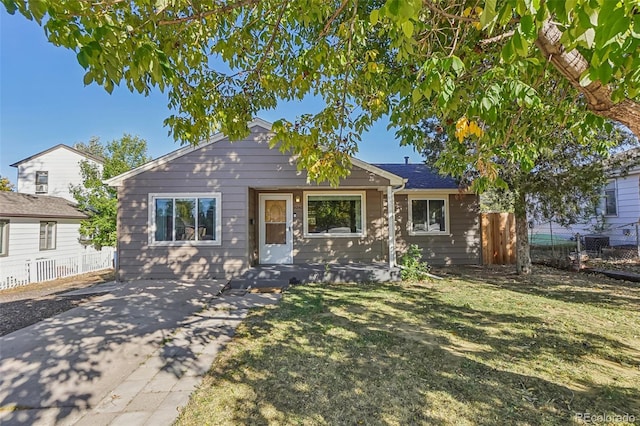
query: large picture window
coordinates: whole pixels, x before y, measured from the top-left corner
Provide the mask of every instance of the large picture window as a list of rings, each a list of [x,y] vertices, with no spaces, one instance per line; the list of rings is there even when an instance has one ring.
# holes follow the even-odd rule
[[[409,230],[411,234],[419,234],[444,233],[448,232],[448,221],[447,216],[448,204],[446,198],[424,198],[409,198]]]
[[[40,250],[52,250],[56,248],[56,222],[40,222],[40,229],[39,246]]]
[[[318,194],[312,194],[310,193],[305,195],[305,223],[304,233],[308,236],[360,236],[364,235],[365,224],[364,219],[365,215],[364,210],[364,197],[362,193]]]
[[[151,243],[192,242],[217,245],[221,243],[221,209],[220,204],[221,196],[218,192],[211,194],[151,194],[150,205],[152,209],[151,220]]]
[[[610,216],[617,216],[617,197],[616,182],[617,181],[613,180],[608,182],[605,188],[604,193],[604,199],[605,215]]]

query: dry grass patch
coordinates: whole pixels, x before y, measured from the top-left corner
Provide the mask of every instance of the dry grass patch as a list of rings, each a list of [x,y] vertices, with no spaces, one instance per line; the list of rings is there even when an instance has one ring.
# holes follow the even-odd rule
[[[538,267],[535,278],[520,279],[507,271],[467,270],[437,282],[408,284],[316,285],[297,287],[285,295],[279,307],[253,312],[240,327],[232,344],[222,353],[178,420],[178,424],[572,424],[578,412],[640,416],[640,318],[639,314],[640,287],[576,274],[572,275]]]

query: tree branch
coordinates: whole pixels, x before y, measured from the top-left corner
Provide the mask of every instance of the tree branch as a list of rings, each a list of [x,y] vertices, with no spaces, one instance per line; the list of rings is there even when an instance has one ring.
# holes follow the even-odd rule
[[[547,20],[539,32],[536,44],[544,57],[549,60],[562,75],[579,91],[585,96],[589,109],[598,115],[617,121],[628,127],[636,136],[640,136],[640,103],[631,99],[627,99],[615,105],[611,98],[611,89],[597,81],[591,83],[586,86],[580,85],[580,76],[588,69],[589,65],[585,58],[575,49],[567,52],[561,44],[560,40],[562,33],[555,24]]]
[[[490,38],[484,39],[479,42],[482,45],[492,44],[492,43],[500,41],[504,39],[512,37],[514,35],[514,31],[510,30],[502,34]]]
[[[326,22],[321,32],[318,37],[319,39],[325,37],[327,34],[329,30],[330,26],[344,9],[349,2],[349,0],[343,0],[340,6],[339,7]]]
[[[235,9],[249,5],[258,3],[261,0],[237,0],[239,1],[230,4],[222,5],[213,9],[196,14],[183,17],[179,18],[163,20],[158,21],[157,25],[173,25],[181,23],[194,21],[203,19],[214,14],[221,13],[225,13]]]
[[[470,23],[479,22],[479,19],[471,17],[467,17],[448,13],[431,2],[431,0],[424,0],[423,3],[429,10],[446,18]]]
[[[273,32],[266,46],[265,47],[264,52],[254,70],[255,73],[259,74],[265,62],[267,57],[271,52],[275,39],[279,33],[280,27],[281,22],[284,14],[288,6],[288,0],[285,0],[282,5],[281,9],[277,18]]]

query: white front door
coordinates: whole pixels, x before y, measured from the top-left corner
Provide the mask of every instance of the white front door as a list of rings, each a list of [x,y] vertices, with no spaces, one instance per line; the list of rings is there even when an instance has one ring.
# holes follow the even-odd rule
[[[292,226],[293,222],[292,207],[292,194],[259,194],[259,260],[261,264],[289,264],[293,263],[293,237]]]

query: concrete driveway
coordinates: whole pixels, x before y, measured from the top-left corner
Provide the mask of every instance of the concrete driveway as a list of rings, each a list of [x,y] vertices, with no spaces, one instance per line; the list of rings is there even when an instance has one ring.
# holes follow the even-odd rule
[[[18,425],[89,424],[93,426],[113,424],[142,425],[171,424],[188,400],[190,394],[198,385],[218,352],[231,337],[235,329],[251,308],[277,303],[279,295],[255,294],[216,297],[226,281],[207,280],[194,282],[164,281],[135,281],[111,286],[110,292],[89,303],[0,338],[0,425]]]

